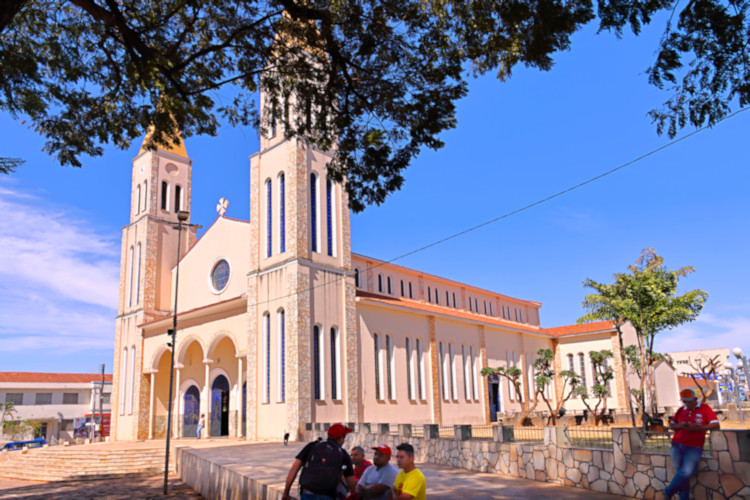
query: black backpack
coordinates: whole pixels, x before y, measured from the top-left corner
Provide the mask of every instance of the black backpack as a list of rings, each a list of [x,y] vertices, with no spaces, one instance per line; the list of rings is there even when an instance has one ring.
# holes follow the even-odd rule
[[[325,494],[335,490],[341,479],[342,471],[342,467],[344,464],[344,450],[334,442],[327,440],[319,442],[313,446],[307,459],[303,466],[299,482],[302,488],[317,494]]]

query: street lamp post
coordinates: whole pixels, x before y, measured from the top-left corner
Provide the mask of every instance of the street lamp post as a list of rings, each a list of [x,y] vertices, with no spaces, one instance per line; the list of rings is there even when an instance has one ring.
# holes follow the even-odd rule
[[[741,405],[739,391],[739,378],[737,372],[731,362],[727,361],[724,366],[726,368],[731,381],[733,382],[733,391],[735,402],[737,406],[739,414],[741,424],[744,424],[744,418]]]
[[[733,354],[738,360],[737,366],[742,369],[745,376],[745,384],[749,387],[746,387],[746,399],[750,394],[750,368],[747,357],[745,357],[741,348],[735,347],[732,351]]]
[[[168,413],[166,443],[165,462],[163,492],[164,496],[168,494],[168,480],[169,466],[170,444],[172,416],[173,380],[175,350],[177,323],[177,308],[180,254],[181,240],[181,232],[184,224],[189,217],[189,211],[179,211],[177,215],[178,219],[178,223],[175,227],[178,232],[176,269],[175,274],[175,288],[174,299],[173,322],[172,329],[168,331],[171,339],[168,345],[171,349],[170,371],[168,405]]]

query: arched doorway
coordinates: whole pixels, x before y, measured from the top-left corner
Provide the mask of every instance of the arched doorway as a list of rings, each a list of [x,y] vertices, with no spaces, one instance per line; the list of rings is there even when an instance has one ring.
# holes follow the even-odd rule
[[[197,425],[198,425],[200,408],[200,392],[197,387],[193,385],[186,392],[184,396],[183,434],[183,437],[196,437]]]
[[[490,422],[497,422],[497,412],[502,411],[501,409],[499,385],[499,378],[497,374],[492,374],[487,377],[488,387],[488,392],[490,412]]]
[[[212,385],[211,394],[211,415],[210,436],[228,436],[229,432],[229,383],[227,379],[224,375],[218,375],[215,379]]]

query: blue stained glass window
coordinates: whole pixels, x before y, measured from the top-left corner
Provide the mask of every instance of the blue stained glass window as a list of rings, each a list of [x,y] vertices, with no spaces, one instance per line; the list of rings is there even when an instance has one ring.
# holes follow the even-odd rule
[[[280,230],[279,234],[280,242],[280,252],[285,252],[285,178],[283,172],[279,177],[279,214]]]
[[[225,260],[220,260],[214,267],[211,274],[212,285],[217,292],[223,291],[227,286],[230,275],[230,268],[228,262]]]
[[[311,236],[312,240],[311,245],[311,251],[318,252],[317,243],[317,188],[316,183],[317,177],[314,173],[310,175],[311,215]]]
[[[285,403],[285,313],[283,309],[279,313],[279,327],[280,331],[279,335],[280,339],[280,376],[280,401]]]
[[[319,347],[319,327],[314,325],[313,332],[313,358],[314,374],[313,378],[314,384],[314,397],[316,400],[320,399],[320,370]]]
[[[267,257],[272,257],[272,184],[269,179],[267,182]]]
[[[265,314],[265,330],[266,350],[265,354],[266,360],[266,365],[265,369],[266,373],[265,396],[265,401],[270,403],[271,387],[271,325],[270,314]]]
[[[333,254],[333,239],[332,216],[332,196],[331,198],[332,185],[330,179],[327,179],[326,184],[326,198],[327,220],[327,254],[331,257]]]
[[[336,371],[337,367],[336,333],[335,328],[331,328],[330,333],[331,364],[331,398],[334,400],[338,399],[337,386],[337,375]]]

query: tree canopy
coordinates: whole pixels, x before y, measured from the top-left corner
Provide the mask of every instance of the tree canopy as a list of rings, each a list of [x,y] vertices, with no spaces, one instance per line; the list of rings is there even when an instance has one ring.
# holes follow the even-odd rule
[[[282,121],[286,136],[295,136],[335,155],[328,169],[334,181],[346,178],[352,209],[361,211],[366,204],[381,203],[389,193],[400,188],[404,170],[422,148],[441,148],[440,133],[456,126],[456,101],[466,94],[468,77],[492,71],[503,81],[518,64],[549,71],[555,52],[569,49],[572,35],[597,17],[599,29],[621,34],[626,27],[637,33],[659,13],[672,13],[648,74],[651,83],[672,93],[662,108],[650,112],[658,130],[674,135],[682,126],[713,124],[750,99],[748,1],[695,0],[683,5],[676,1],[600,0],[536,0],[492,1],[353,0],[341,2],[282,0],[240,2],[232,0],[8,0],[0,14],[0,109],[26,117],[46,141],[46,150],[62,164],[81,166],[81,155],[102,155],[105,143],[126,149],[153,124],[150,148],[176,140],[178,135],[216,134],[221,117],[233,124],[253,125],[263,133],[275,119]],[[261,86],[273,112],[260,116],[254,100]],[[229,100],[218,92],[229,88]]]

